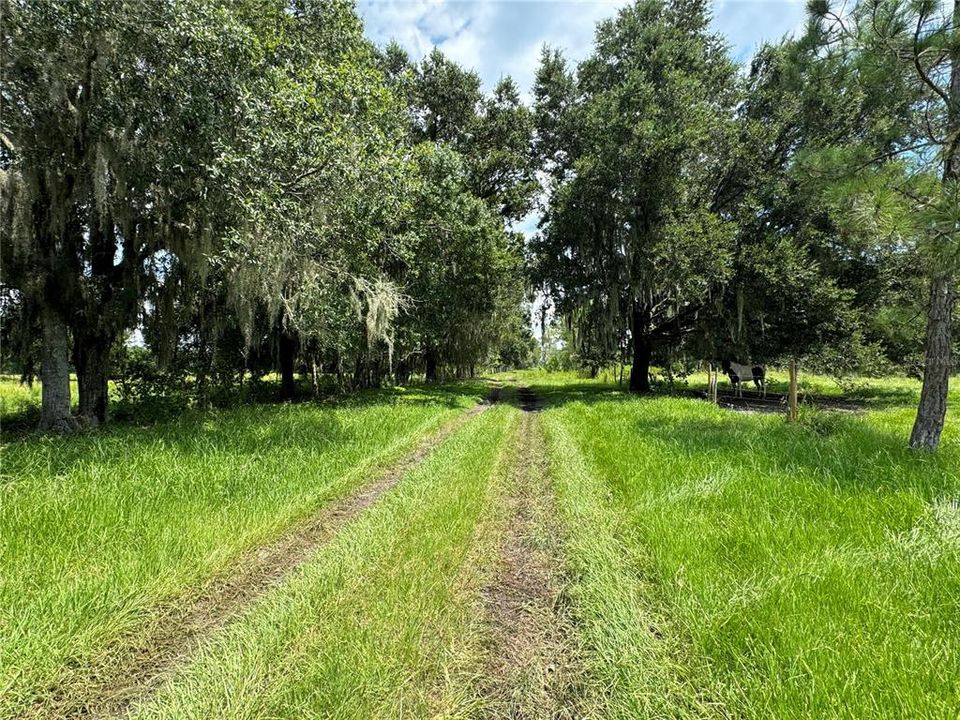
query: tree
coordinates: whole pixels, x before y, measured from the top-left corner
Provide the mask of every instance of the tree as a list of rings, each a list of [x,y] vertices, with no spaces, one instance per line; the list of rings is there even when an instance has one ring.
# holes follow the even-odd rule
[[[338,356],[337,364],[353,359],[359,377],[367,355],[381,342],[391,349],[391,325],[403,302],[399,288],[390,279],[389,258],[403,254],[408,167],[401,154],[404,132],[402,107],[386,85],[350,3],[309,3],[279,18],[276,33],[284,39],[260,74],[257,91],[244,96],[240,108],[247,134],[230,148],[231,193],[241,204],[243,222],[236,224],[219,259],[230,272],[229,297],[247,337],[252,341],[256,318],[266,317],[271,326],[284,397],[294,396],[296,359],[308,346],[314,355],[325,352]]]
[[[863,321],[875,310],[862,294],[864,277],[875,268],[879,255],[847,237],[833,206],[809,184],[803,159],[826,144],[866,142],[882,148],[889,139],[873,128],[884,125],[870,120],[895,114],[902,99],[894,96],[884,104],[847,83],[824,82],[817,74],[825,72],[815,51],[805,42],[790,39],[758,49],[745,76],[736,115],[736,133],[727,167],[713,199],[713,207],[737,225],[732,244],[732,274],[706,310],[692,346],[707,357],[748,360],[760,362],[824,352],[858,338]]]
[[[864,220],[895,234],[924,258],[929,280],[922,394],[910,440],[911,447],[932,450],[938,446],[946,415],[951,359],[951,330],[956,294],[955,285],[960,256],[957,228],[960,224],[960,2],[942,3],[934,1],[863,0],[846,12],[833,11],[825,1],[812,4],[812,26],[827,61],[844,73],[858,73],[872,85],[886,89],[896,88],[912,101],[908,112],[896,126],[899,141],[885,152],[874,154],[868,146],[836,148],[831,161],[844,181],[847,199],[860,198],[850,204]]]
[[[391,276],[396,278],[409,298],[409,310],[399,320],[397,330],[401,359],[401,377],[406,378],[418,357],[428,380],[437,380],[446,371],[464,375],[478,364],[491,361],[501,333],[514,331],[517,308],[525,293],[520,239],[505,231],[505,225],[527,214],[538,189],[530,149],[532,114],[522,103],[515,83],[508,77],[501,79],[490,96],[482,94],[478,75],[455,64],[436,49],[415,66],[402,49],[392,42],[378,53],[377,62],[395,93],[408,103],[409,138],[414,164],[410,213],[400,225],[411,239],[407,254]]]
[[[440,50],[435,48],[418,66],[413,91],[413,105],[411,109],[413,141],[445,142],[462,152],[471,141],[481,96],[479,76],[474,72],[466,70],[447,58]]]
[[[530,149],[531,138],[533,131],[533,116],[529,109],[522,104],[517,86],[509,76],[499,81],[490,97],[483,98],[472,136],[466,150],[470,165],[470,186],[473,193],[507,221],[516,221],[528,214],[539,185],[534,174],[534,164]]]
[[[461,375],[485,360],[498,345],[501,332],[510,325],[523,296],[522,257],[519,238],[506,233],[501,218],[469,191],[469,178],[461,157],[445,144],[421,143],[414,150],[420,177],[415,187],[411,228],[417,244],[403,281],[412,301],[410,319],[414,327],[414,335],[422,344],[426,378],[431,381],[438,380],[445,365]]]
[[[710,31],[706,4],[697,0],[668,2],[643,0],[598,27],[595,52],[578,69],[572,101],[562,95],[568,92],[561,60],[547,52],[538,76],[538,139],[551,151],[555,184],[535,248],[540,275],[555,296],[558,309],[578,331],[574,334],[615,352],[621,335],[629,329],[632,347],[631,391],[649,391],[649,367],[654,349],[676,342],[690,332],[704,303],[729,274],[732,227],[711,205],[723,170],[735,99],[735,69],[720,37]],[[558,137],[563,137],[566,149],[561,152]]]
[[[2,40],[5,62],[2,91],[4,256],[5,278],[37,312],[43,326],[43,428],[71,429],[69,390],[70,330],[80,395],[80,417],[93,425],[106,419],[110,348],[138,314],[145,287],[164,273],[170,262],[202,265],[222,218],[217,186],[212,182],[222,143],[228,142],[235,124],[233,106],[251,69],[246,8],[239,4],[233,12],[211,6],[161,2],[106,4],[92,1],[71,3],[5,2]]]

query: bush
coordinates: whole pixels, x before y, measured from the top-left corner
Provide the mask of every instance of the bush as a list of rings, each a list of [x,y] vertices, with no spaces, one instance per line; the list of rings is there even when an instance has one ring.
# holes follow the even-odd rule
[[[838,412],[824,410],[811,406],[804,406],[800,408],[798,420],[799,425],[813,434],[823,437],[834,435],[844,429],[848,424],[849,418]]]
[[[190,396],[186,389],[186,379],[183,373],[174,368],[160,369],[154,356],[147,348],[125,345],[115,351],[114,360],[114,378],[117,397],[115,416],[155,419],[186,409],[190,403]]]

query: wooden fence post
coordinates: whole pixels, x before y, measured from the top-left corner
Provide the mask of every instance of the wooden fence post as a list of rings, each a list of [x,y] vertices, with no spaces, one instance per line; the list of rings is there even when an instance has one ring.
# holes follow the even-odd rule
[[[792,358],[789,365],[789,384],[788,407],[788,422],[796,422],[798,417],[797,408],[798,382],[798,373],[796,360]]]

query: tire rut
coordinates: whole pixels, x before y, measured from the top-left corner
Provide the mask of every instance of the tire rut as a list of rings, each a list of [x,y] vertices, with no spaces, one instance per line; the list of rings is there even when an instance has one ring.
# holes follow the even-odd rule
[[[518,399],[523,410],[518,458],[512,472],[507,500],[507,519],[497,569],[482,593],[490,642],[484,676],[480,684],[481,704],[480,716],[487,718],[543,719],[576,717],[576,650],[573,646],[572,622],[564,605],[564,584],[553,501],[537,412],[541,406],[535,394],[527,388],[519,388]]]
[[[22,716],[26,720],[125,717],[134,706],[146,700],[187,661],[212,634],[229,623],[262,596],[280,584],[299,567],[307,562],[348,523],[370,507],[453,433],[499,399],[499,388],[494,388],[486,401],[468,410],[436,431],[406,456],[383,472],[374,480],[296,525],[274,541],[245,552],[229,571],[216,577],[187,602],[165,604],[146,628],[117,640],[103,658],[93,665],[75,669],[38,699]]]

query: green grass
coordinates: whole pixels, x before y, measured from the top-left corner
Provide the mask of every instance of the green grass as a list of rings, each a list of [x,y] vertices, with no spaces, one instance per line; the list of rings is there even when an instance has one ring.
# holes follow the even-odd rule
[[[593,717],[957,718],[960,698],[960,423],[951,416],[938,455],[917,454],[905,448],[914,408],[901,404],[856,417],[811,413],[800,425],[788,426],[780,416],[734,413],[700,401],[666,397],[637,399],[611,392],[599,383],[533,375],[522,379],[536,383],[551,402],[543,416],[574,581],[570,590],[585,644],[587,703]],[[959,398],[956,384],[950,400],[955,409]]]
[[[485,515],[496,512],[497,486],[502,482],[511,449],[504,442],[515,431],[519,412],[500,405],[468,423],[415,469],[380,502],[346,528],[313,561],[202,652],[137,715],[144,718],[386,718],[453,717],[471,707],[471,681],[477,665],[479,626],[477,591],[483,571],[475,556],[478,541],[483,542]]]
[[[484,390],[479,384],[432,390],[398,390],[369,393],[337,403],[261,406],[206,413],[189,412],[179,420],[143,429],[127,425],[73,437],[27,437],[4,446],[0,480],[0,716],[5,717],[53,679],[65,665],[83,665],[101,654],[111,639],[144,623],[158,603],[180,597],[232,562],[243,550],[272,539],[291,523],[364,482],[376,468],[398,458],[426,434],[476,402]]]
[[[506,375],[534,387],[547,404],[538,417],[545,439],[567,582],[562,611],[574,620],[568,641],[578,664],[573,714],[589,718],[954,718],[960,716],[960,384],[953,382],[947,428],[937,455],[906,449],[920,384],[902,379],[867,380],[856,388],[868,411],[855,415],[805,408],[794,426],[777,414],[739,413],[673,395],[633,398],[608,381],[528,372]],[[185,415],[144,429],[127,423],[69,438],[27,436],[5,445],[0,480],[0,717],[13,716],[65,668],[96,661],[119,635],[147,624],[163,603],[185,598],[250,547],[270,541],[299,518],[344,495],[479,398],[480,384],[454,388],[378,391],[323,404],[269,405]],[[144,718],[483,717],[487,630],[480,591],[495,565],[507,518],[512,464],[517,461],[519,411],[504,403],[465,424],[368,510],[349,523],[312,559],[215,635],[137,712]],[[827,378],[806,378],[818,394],[838,394]]]
[[[19,383],[19,376],[9,375],[0,375],[0,421],[5,422],[10,419],[15,419],[19,416],[26,416],[32,419],[38,418],[41,401],[41,382],[37,379],[30,386]],[[77,381],[75,376],[71,375],[70,382],[72,406],[76,407],[78,394]]]

